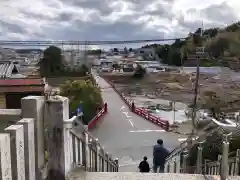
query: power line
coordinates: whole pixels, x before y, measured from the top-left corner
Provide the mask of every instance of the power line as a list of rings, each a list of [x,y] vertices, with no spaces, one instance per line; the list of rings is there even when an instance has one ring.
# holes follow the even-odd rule
[[[113,40],[105,41],[69,41],[65,40],[49,41],[8,41],[0,40],[0,45],[9,46],[17,46],[21,45],[32,46],[40,46],[59,45],[85,45],[86,43],[89,45],[100,45],[119,44],[126,44],[143,43],[154,42],[169,41],[178,40],[176,39],[183,40],[187,38],[168,38],[166,39],[153,39],[135,40],[129,40],[117,41]]]

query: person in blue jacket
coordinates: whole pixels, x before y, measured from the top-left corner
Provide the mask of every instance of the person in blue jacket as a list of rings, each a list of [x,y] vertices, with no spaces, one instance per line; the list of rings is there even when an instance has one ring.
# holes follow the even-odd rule
[[[156,173],[157,173],[158,167],[159,169],[159,173],[163,173],[164,171],[165,166],[165,162],[166,158],[170,155],[169,151],[163,146],[163,141],[162,139],[158,139],[157,141],[157,145],[154,145],[153,150],[153,172]]]

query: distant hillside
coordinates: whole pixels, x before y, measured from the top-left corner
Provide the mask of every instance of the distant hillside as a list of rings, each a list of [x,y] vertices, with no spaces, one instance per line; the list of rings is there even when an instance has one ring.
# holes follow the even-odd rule
[[[202,45],[205,47],[205,52],[201,59],[201,66],[226,66],[236,70],[240,70],[240,22],[237,22],[228,26],[224,28],[212,28],[204,30],[202,38],[198,37],[201,31],[201,28],[199,28],[193,33],[189,33],[188,37],[186,37],[186,40],[177,40],[171,45],[166,45],[168,44],[162,45],[156,44],[144,46],[147,47],[154,47],[158,56],[163,59],[163,63],[171,65],[175,65],[179,66],[183,64],[192,66],[196,65],[196,48]]]

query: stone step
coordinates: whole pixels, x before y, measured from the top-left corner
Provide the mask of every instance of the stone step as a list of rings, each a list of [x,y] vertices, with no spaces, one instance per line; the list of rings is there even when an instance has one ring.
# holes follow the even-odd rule
[[[69,176],[68,180],[220,180],[220,176],[213,176],[193,174],[179,174],[163,173],[159,174],[153,173],[147,173],[127,172],[93,172],[73,171],[73,172],[69,174]],[[227,178],[227,180],[240,180],[240,176],[232,176]]]

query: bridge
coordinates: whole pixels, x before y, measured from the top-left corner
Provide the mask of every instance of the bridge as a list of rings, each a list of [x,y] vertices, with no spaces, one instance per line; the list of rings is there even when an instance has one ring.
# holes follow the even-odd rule
[[[143,156],[147,156],[149,158],[149,162],[152,162],[152,148],[156,143],[157,139],[161,138],[164,142],[165,147],[171,150],[175,148],[179,145],[178,138],[184,138],[183,135],[175,134],[171,132],[167,132],[151,122],[150,122],[130,111],[123,100],[119,96],[111,86],[102,78],[94,74],[95,79],[102,90],[102,95],[104,100],[108,105],[108,112],[100,122],[98,122],[95,128],[91,132],[94,136],[98,138],[100,142],[105,148],[110,153],[115,157],[119,158],[120,171],[137,171],[138,163],[142,160]]]

